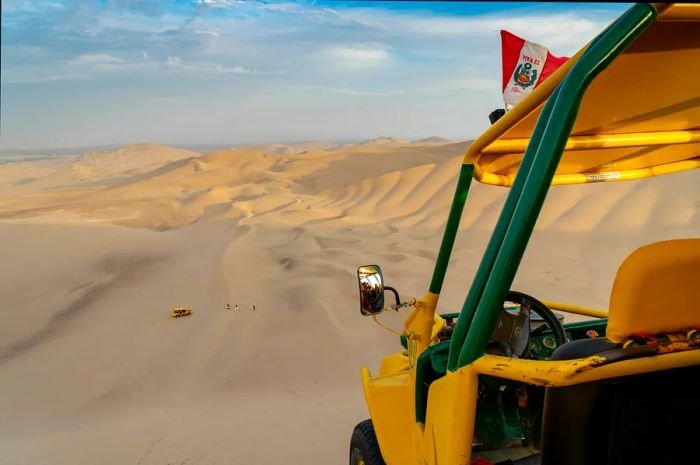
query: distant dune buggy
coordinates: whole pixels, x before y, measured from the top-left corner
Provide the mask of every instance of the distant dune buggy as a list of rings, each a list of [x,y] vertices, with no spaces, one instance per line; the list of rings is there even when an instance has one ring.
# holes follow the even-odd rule
[[[172,318],[178,318],[186,316],[190,316],[192,314],[192,310],[187,308],[177,307],[179,308],[174,308],[171,313]]]

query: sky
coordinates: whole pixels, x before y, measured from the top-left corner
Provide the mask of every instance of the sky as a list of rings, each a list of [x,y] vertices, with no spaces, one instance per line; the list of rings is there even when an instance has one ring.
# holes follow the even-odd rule
[[[170,144],[226,144],[260,142],[289,142],[309,139],[347,141],[386,136],[416,139],[433,135],[462,140],[477,137],[488,125],[489,111],[502,107],[499,29],[504,29],[548,47],[555,56],[571,56],[630,6],[626,4],[427,2],[279,1],[231,0],[83,0],[3,0],[0,91],[0,149],[34,149],[148,142]]]

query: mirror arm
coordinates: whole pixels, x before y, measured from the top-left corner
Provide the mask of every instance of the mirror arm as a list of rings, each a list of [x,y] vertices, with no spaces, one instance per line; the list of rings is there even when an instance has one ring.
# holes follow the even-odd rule
[[[384,286],[384,290],[386,291],[390,291],[394,294],[397,307],[399,305],[400,305],[401,300],[397,291],[395,288],[388,286]]]
[[[391,309],[389,310],[397,311],[402,308],[405,307],[411,307],[416,305],[417,299],[414,297],[403,303],[398,302],[398,303],[389,307],[384,310],[386,310]]]

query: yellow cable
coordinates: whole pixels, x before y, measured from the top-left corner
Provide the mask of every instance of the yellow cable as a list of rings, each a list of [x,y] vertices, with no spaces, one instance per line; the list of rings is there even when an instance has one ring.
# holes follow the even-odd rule
[[[377,315],[372,315],[372,317],[376,324],[388,331],[399,336],[407,336],[407,334],[403,332],[399,332],[392,329],[384,325],[378,321]]]

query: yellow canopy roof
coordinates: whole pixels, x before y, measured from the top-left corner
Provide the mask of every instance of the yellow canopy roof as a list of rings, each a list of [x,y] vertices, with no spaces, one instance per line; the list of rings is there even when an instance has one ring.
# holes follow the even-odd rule
[[[591,83],[584,97],[574,126],[552,184],[569,184],[636,179],[700,167],[700,4],[664,4],[655,6],[660,13],[656,21]],[[585,47],[476,140],[467,151],[464,162],[475,164],[475,177],[482,183],[505,186],[512,184],[538,117],[546,100],[585,50]]]

